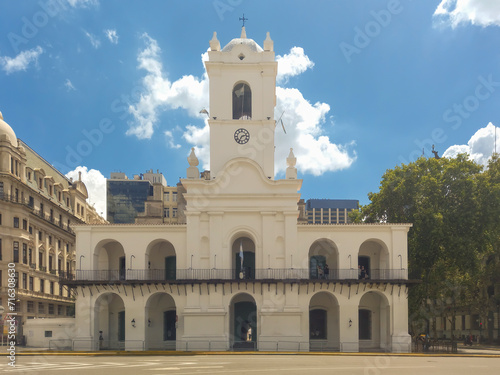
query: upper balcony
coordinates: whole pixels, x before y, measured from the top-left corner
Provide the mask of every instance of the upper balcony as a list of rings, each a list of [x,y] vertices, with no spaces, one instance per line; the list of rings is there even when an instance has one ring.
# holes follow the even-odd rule
[[[33,214],[47,222],[52,224],[74,235],[74,232],[69,225],[64,223],[55,217],[41,211],[37,209],[35,209],[33,203],[27,199],[23,198],[18,195],[10,195],[6,193],[0,193],[0,200],[18,204],[24,206],[30,210]]]
[[[408,283],[408,273],[406,269],[372,269],[369,275],[360,275],[357,269],[341,269],[331,270],[326,274],[319,274],[311,269],[252,269],[248,268],[243,270],[231,269],[153,269],[77,270],[76,274],[60,273],[61,283],[73,285],[112,283],[134,284],[139,283],[165,283],[176,284],[209,282],[213,283],[226,282],[303,282],[307,281],[322,282],[339,282]]]

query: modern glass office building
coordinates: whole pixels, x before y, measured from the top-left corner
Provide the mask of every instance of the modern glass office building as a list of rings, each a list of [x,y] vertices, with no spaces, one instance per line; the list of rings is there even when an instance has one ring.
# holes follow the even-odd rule
[[[121,178],[117,178],[119,174],[112,174],[111,179],[107,179],[107,220],[111,223],[134,223],[137,215],[144,212],[145,208],[144,203],[148,197],[153,195],[153,185],[147,180],[134,179],[132,180],[126,179],[125,175]]]

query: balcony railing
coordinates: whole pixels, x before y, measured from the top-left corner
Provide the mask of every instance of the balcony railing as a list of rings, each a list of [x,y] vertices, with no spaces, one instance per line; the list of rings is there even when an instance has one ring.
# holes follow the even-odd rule
[[[18,194],[17,196],[14,194],[0,193],[0,200],[16,203],[26,204],[26,200],[23,201],[19,196]]]
[[[69,233],[74,234],[74,232],[69,225],[65,225],[62,221],[56,219],[55,217],[45,213],[40,210],[34,208],[34,204],[24,197],[24,199],[20,197],[15,195],[11,195],[4,193],[0,193],[0,200],[14,203],[18,203],[24,205],[30,209],[33,214],[41,218],[46,221],[58,226]]]
[[[163,282],[176,281],[202,281],[217,280],[240,281],[265,280],[306,280],[329,281],[358,281],[360,280],[365,282],[387,280],[408,280],[408,274],[406,269],[372,269],[370,273],[370,277],[361,279],[358,275],[358,269],[348,269],[330,270],[328,275],[320,275],[308,269],[247,269],[241,272],[231,269],[179,269],[175,270],[153,269],[105,270],[77,270],[75,275],[70,273],[62,272],[60,276],[62,280],[67,281],[146,281]]]
[[[61,271],[59,271],[59,273],[60,279],[68,281],[75,280],[75,274],[71,272]]]

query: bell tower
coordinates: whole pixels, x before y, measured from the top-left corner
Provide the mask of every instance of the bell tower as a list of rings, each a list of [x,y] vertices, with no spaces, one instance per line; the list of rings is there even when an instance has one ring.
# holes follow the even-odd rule
[[[274,108],[276,104],[276,94],[275,89],[276,83],[277,65],[273,49],[273,43],[268,32],[264,44],[264,49],[253,40],[246,37],[245,27],[243,25],[240,38],[232,39],[222,50],[215,32],[210,43],[209,59],[205,64],[209,80],[209,87],[210,105],[209,109],[210,143],[210,169],[212,178],[217,178],[218,174],[226,163],[232,159],[240,157],[250,158],[259,164],[265,174],[269,179],[274,179],[274,143],[275,131]]]

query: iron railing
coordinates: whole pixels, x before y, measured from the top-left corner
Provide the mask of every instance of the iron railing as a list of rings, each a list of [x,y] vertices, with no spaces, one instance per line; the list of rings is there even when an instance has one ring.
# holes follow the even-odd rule
[[[317,275],[317,272],[307,269],[275,269],[271,268],[263,269],[247,269],[240,272],[234,269],[179,269],[175,270],[155,269],[145,269],[111,270],[107,269],[103,270],[76,270],[76,274],[64,272],[60,272],[60,278],[64,281],[147,281],[159,282],[180,281],[228,280],[235,281],[270,280],[307,280],[328,281],[361,280],[366,282],[384,280],[407,280],[408,276],[406,269],[372,269],[370,273],[370,277],[360,278],[356,269],[342,269],[330,270],[327,275]]]
[[[230,340],[173,340],[169,341],[139,340],[127,340],[123,341],[113,340],[77,339],[69,340],[67,339],[49,340],[49,350],[56,350],[90,351],[107,350],[122,351],[127,350],[138,351],[153,350],[186,352],[195,351],[255,351],[308,352],[378,352],[382,350],[386,352],[392,351],[391,347],[381,348],[359,348],[359,342],[339,342],[333,345],[325,342],[282,340],[268,340],[246,341],[241,342]]]
[[[34,209],[34,204],[27,199],[13,194],[0,193],[0,200],[1,200],[13,203],[17,203],[23,205],[27,207],[31,210],[33,214],[41,218],[46,221],[58,226],[69,233],[74,234],[74,232],[69,225],[65,224],[61,221],[52,216],[41,211],[42,210]]]

